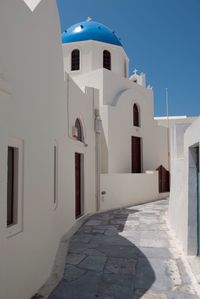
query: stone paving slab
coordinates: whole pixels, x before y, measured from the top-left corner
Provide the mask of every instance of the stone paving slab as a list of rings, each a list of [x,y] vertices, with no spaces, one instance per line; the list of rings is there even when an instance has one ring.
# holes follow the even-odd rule
[[[149,247],[154,248],[152,247],[159,248],[169,248],[171,245],[169,241],[170,240],[162,240],[155,238],[157,239],[150,239],[140,238],[140,247]]]
[[[134,295],[133,299],[137,299],[141,298],[146,299],[168,299],[167,295],[165,294],[160,293],[158,292],[154,292],[146,290],[137,289],[137,290]],[[144,292],[148,291],[147,292],[147,293]]]
[[[172,258],[173,255],[171,251],[167,248],[161,247],[162,248],[150,247],[140,247],[140,250],[139,255],[141,256],[145,255],[148,258],[153,258],[164,259],[168,259]]]
[[[86,256],[85,254],[81,254],[71,253],[73,254],[68,254],[67,259],[66,257],[66,262],[67,264],[76,265],[80,263]]]
[[[138,249],[136,246],[125,246],[111,245],[107,245],[101,244],[98,248],[99,251],[108,257],[112,257],[129,258],[136,258],[138,255],[139,254]]]
[[[165,220],[167,215],[168,201],[163,200],[147,204],[126,208],[118,209],[94,215],[88,219],[85,223],[71,239],[65,265],[65,269],[63,278],[59,284],[49,297],[49,299],[137,299],[141,298],[146,299],[198,299],[195,288],[189,274],[186,270],[180,253],[171,235]]]
[[[133,259],[122,258],[116,257],[109,257],[105,266],[104,272],[106,273],[121,274],[135,274],[135,269],[136,263],[137,261]]]
[[[93,270],[97,272],[99,272],[103,271],[107,258],[108,257],[104,256],[98,255],[100,256],[89,256],[84,259],[79,265],[79,267],[84,269]]]

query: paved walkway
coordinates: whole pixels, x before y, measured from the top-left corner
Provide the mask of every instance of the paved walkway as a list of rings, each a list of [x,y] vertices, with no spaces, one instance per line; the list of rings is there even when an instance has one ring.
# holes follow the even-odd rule
[[[141,298],[146,299],[193,299],[200,298],[195,294],[195,290],[191,280],[186,270],[180,253],[176,248],[165,221],[168,202],[165,200],[157,202],[136,206],[129,208],[119,209],[94,215],[82,226],[76,234],[72,237],[66,262],[64,277],[58,286],[48,299],[137,299]]]

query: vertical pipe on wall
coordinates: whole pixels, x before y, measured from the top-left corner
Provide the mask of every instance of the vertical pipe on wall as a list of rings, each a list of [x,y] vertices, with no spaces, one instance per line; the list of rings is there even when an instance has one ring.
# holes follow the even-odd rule
[[[70,93],[69,88],[70,88],[69,84],[70,82],[69,80],[69,76],[66,72],[65,75],[66,73],[67,88],[67,121],[68,129],[67,127],[68,133],[68,137],[71,138],[70,133],[69,118],[69,91]]]
[[[168,172],[170,169],[170,146],[169,141],[170,143],[169,128],[169,105],[168,92],[168,88],[166,88],[166,106],[167,122],[167,153],[168,157],[167,155],[168,162],[167,160],[168,164]]]

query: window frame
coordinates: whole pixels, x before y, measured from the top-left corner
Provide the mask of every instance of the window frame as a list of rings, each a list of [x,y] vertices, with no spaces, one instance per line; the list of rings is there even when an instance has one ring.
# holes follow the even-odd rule
[[[77,141],[84,142],[84,138],[83,127],[81,120],[78,118],[76,118],[75,123],[75,127],[77,130],[77,135],[76,139]],[[78,128],[76,124],[78,123]]]
[[[58,144],[56,140],[54,141],[53,152],[53,201],[54,211],[58,206]]]
[[[18,196],[18,170],[19,166],[18,164],[19,152],[18,148],[12,146],[8,146],[7,149],[7,227],[17,224],[17,212],[18,206],[17,208]]]
[[[112,67],[112,59],[111,52],[105,49],[103,51],[103,68],[104,68],[111,71]],[[108,56],[105,55],[108,54]]]
[[[8,182],[8,149],[10,148],[14,148],[15,161],[13,162],[15,163],[14,170],[14,176],[16,177],[14,180],[14,196],[13,201],[14,199],[13,206],[13,223],[7,225],[7,211],[6,214],[6,218],[7,236],[8,238],[13,236],[23,231],[23,192],[24,170],[24,144],[22,140],[13,138],[8,140],[7,149],[7,184]],[[6,198],[6,207],[7,205],[8,195],[8,191],[7,189]]]
[[[80,71],[80,51],[77,47],[75,50],[74,48],[71,52],[71,71]],[[76,52],[78,53],[77,57],[76,54],[73,53],[77,53]]]
[[[141,127],[141,120],[140,109],[137,103],[134,103],[133,106],[133,113],[132,111],[133,115],[133,126],[136,127]],[[137,116],[136,114],[137,112]]]

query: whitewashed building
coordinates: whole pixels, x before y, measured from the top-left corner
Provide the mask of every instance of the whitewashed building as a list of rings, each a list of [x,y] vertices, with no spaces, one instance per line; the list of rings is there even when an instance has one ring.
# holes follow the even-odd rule
[[[166,118],[158,117],[156,119],[159,124],[170,127],[170,159],[171,181],[171,188],[169,206],[169,218],[170,224],[175,233],[180,245],[187,255],[194,256],[199,256],[200,252],[199,217],[200,213],[199,178],[199,148],[200,136],[199,129],[200,117],[191,117],[181,116],[179,117],[169,117],[168,124]]]
[[[45,282],[50,275],[61,238],[84,216],[97,211],[153,200],[163,197],[166,193],[159,193],[158,174],[157,168],[161,166],[169,172],[168,147],[168,128],[154,119],[153,94],[152,88],[146,85],[145,75],[136,72],[129,78],[129,60],[121,43],[114,32],[105,26],[90,19],[72,26],[63,33],[61,44],[59,18],[55,0],[42,1],[2,0],[0,4],[0,131],[0,190],[1,194],[0,209],[0,299],[30,299]]]
[[[0,211],[0,299],[30,299],[49,277],[61,237],[71,228],[77,217],[86,214],[96,211],[95,182],[96,169],[95,162],[95,132],[94,127],[95,115],[94,111],[98,101],[98,92],[92,88],[86,88],[85,92],[81,91],[75,83],[64,71],[58,11],[54,0],[41,1],[33,11],[22,0],[12,1],[2,0],[0,4],[0,119],[1,126],[0,135],[0,190],[1,194]],[[76,204],[75,183],[80,187],[80,202]],[[80,172],[85,180],[80,180]],[[75,169],[78,169],[77,173],[75,181]]]
[[[133,201],[133,192],[135,195],[135,200],[139,202],[149,199],[154,199],[158,197],[158,174],[154,171],[161,165],[167,169],[168,168],[167,139],[167,128],[158,125],[154,119],[153,96],[152,88],[146,85],[145,74],[137,74],[136,70],[129,79],[128,74],[129,60],[121,43],[114,32],[104,25],[94,21],[89,18],[87,21],[76,24],[63,32],[62,36],[64,64],[65,71],[70,75],[80,88],[84,91],[87,86],[95,88],[99,90],[100,100],[99,109],[102,122],[101,145],[100,154],[101,176],[101,191],[103,191],[102,201],[99,205],[104,209],[129,204]],[[141,185],[146,185],[146,189],[141,192]],[[133,182],[133,177],[130,173],[135,173],[134,179],[135,185]]]

